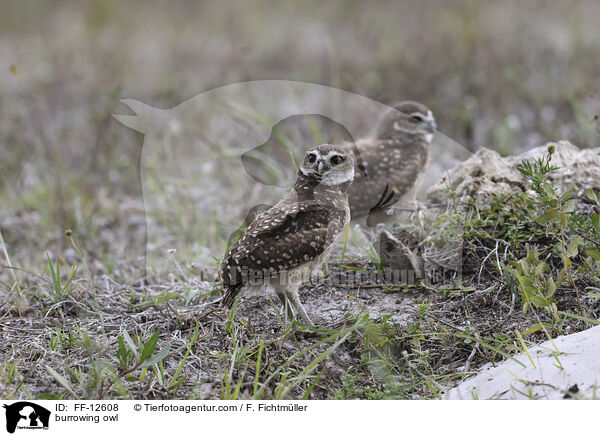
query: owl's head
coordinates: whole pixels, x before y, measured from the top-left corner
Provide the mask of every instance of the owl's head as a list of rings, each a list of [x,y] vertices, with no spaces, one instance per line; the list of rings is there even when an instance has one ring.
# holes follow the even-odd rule
[[[403,134],[423,134],[428,142],[430,142],[437,127],[432,111],[428,107],[421,103],[413,101],[404,101],[394,105],[392,109],[385,113],[377,128],[376,136],[379,138],[391,138]]]
[[[302,175],[319,182],[321,184],[328,186],[340,185],[352,181],[354,177],[354,158],[351,151],[349,151],[340,146],[328,144],[322,144],[311,148],[306,153],[299,170]]]

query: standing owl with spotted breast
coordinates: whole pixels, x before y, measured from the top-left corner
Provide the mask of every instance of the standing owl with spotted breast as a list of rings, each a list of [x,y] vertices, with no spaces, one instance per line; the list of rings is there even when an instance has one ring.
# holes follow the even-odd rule
[[[410,101],[404,101],[395,105],[383,115],[377,126],[373,137],[357,141],[356,145],[362,164],[361,171],[356,171],[354,181],[348,192],[350,209],[353,220],[367,217],[367,225],[372,226],[385,221],[392,205],[399,201],[402,205],[414,199],[420,178],[425,172],[429,161],[429,148],[436,128],[436,124],[431,110],[421,103]]]
[[[231,308],[240,291],[249,287],[260,288],[272,287],[282,303],[287,317],[292,318],[300,317],[306,325],[313,325],[300,301],[298,293],[299,285],[316,271],[329,252],[335,240],[350,220],[347,191],[354,178],[354,160],[352,152],[340,146],[325,144],[308,149],[297,173],[295,185],[287,197],[269,209],[256,216],[242,237],[229,248],[220,265],[219,272],[225,294],[220,304]]]

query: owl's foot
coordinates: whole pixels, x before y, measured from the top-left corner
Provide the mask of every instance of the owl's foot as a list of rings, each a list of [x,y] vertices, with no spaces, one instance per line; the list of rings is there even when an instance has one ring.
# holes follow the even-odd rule
[[[285,293],[293,305],[295,309],[297,315],[299,315],[303,322],[305,324],[310,327],[315,327],[314,323],[310,319],[300,301],[297,290],[293,290]]]
[[[294,321],[294,313],[292,309],[292,306],[286,295],[285,291],[279,288],[275,288],[275,292],[278,298],[282,304],[284,309],[285,323],[286,325]]]

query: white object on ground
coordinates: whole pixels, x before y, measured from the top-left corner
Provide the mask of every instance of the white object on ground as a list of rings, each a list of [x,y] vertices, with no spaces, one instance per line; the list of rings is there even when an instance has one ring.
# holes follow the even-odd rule
[[[489,363],[475,376],[464,381],[446,393],[445,399],[458,400],[465,399],[551,399],[578,398],[595,399],[600,398],[600,325],[581,332],[559,337],[528,349],[531,360],[525,352],[492,367]]]

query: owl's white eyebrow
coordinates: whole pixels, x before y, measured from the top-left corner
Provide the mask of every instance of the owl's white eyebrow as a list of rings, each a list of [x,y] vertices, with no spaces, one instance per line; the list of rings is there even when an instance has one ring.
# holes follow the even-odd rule
[[[331,159],[329,158],[333,156],[331,155],[339,155],[340,157],[344,157],[343,156],[340,152],[336,150],[331,150],[333,151],[328,152],[326,156],[327,159]]]

